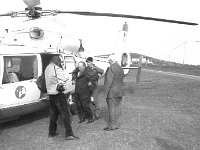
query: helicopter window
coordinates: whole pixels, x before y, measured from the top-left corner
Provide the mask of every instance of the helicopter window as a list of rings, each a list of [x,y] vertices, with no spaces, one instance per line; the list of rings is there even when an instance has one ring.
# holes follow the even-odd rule
[[[127,65],[128,61],[128,55],[125,53],[122,54],[121,66],[124,67]]]
[[[31,39],[33,39],[37,40],[38,38],[38,40],[43,38],[44,34],[44,31],[42,29],[38,28],[33,28],[31,29],[29,34]]]
[[[3,84],[16,82],[33,79],[33,78],[37,78],[38,70],[37,60],[36,56],[4,56],[4,69],[3,80],[2,82]]]

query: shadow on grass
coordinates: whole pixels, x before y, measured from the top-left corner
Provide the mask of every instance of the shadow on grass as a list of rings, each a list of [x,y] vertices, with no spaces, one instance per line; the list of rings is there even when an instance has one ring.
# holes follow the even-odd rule
[[[135,90],[135,89],[132,85],[128,84],[125,84],[124,87],[124,92],[126,93],[133,94]],[[99,94],[104,93],[104,89],[105,90],[103,85],[99,85],[98,89],[99,87]]]
[[[157,145],[158,145],[164,150],[184,150],[184,148],[180,146],[180,145],[169,140],[156,137],[156,139],[155,137],[156,141]]]
[[[108,110],[107,106],[103,106],[105,107],[101,107],[100,117],[108,124]]]

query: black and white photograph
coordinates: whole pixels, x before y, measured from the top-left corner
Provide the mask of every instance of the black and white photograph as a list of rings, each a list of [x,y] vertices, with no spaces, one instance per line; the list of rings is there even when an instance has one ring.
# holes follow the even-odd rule
[[[0,7],[0,150],[7,150],[200,150],[200,26],[200,16],[199,1],[193,0],[112,0],[2,0]]]

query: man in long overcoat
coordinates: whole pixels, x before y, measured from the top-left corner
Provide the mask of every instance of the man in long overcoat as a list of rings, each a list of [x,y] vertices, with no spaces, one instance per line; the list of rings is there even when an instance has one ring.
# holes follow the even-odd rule
[[[72,80],[76,81],[75,82],[75,100],[77,107],[80,121],[78,122],[81,123],[85,121],[85,119],[88,119],[88,123],[92,123],[94,121],[92,113],[90,106],[91,101],[90,96],[90,86],[93,84],[94,80],[92,80],[93,74],[93,72],[90,67],[86,67],[86,66],[85,62],[82,61],[78,63],[78,67],[72,72]]]
[[[114,130],[115,130],[119,128],[119,120],[121,113],[121,108],[122,96],[124,95],[123,82],[124,74],[123,69],[117,62],[116,57],[111,55],[109,58],[110,67],[107,70],[105,74],[104,85],[105,86],[106,100],[108,107],[109,115],[108,126],[103,129],[107,131]]]

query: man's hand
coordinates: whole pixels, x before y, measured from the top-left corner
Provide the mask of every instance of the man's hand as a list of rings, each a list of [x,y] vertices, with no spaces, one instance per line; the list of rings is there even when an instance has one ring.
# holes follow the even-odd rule
[[[75,80],[72,80],[72,85],[75,85],[76,84]]]
[[[92,83],[90,82],[89,81],[88,86],[92,86]]]

